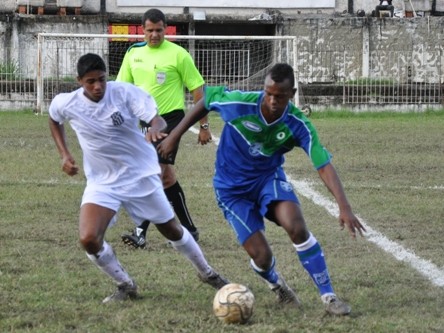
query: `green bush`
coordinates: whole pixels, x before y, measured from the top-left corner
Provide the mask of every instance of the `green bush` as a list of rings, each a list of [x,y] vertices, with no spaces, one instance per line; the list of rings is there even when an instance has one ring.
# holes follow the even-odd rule
[[[6,63],[0,63],[0,80],[14,80],[18,78],[19,76],[19,67],[17,63],[12,62],[8,62]]]

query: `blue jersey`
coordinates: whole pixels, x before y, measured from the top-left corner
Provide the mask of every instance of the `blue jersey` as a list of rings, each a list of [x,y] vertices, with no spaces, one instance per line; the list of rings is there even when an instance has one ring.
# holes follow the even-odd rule
[[[296,147],[302,148],[311,160],[314,167],[318,169],[329,163],[331,158],[330,153],[321,145],[315,128],[297,107],[290,103],[280,118],[272,123],[267,123],[261,114],[260,106],[264,96],[263,92],[228,91],[225,87],[205,87],[205,107],[209,110],[218,112],[225,123],[221,136],[216,159],[216,171],[213,184],[217,188],[236,188],[245,190],[265,177],[277,172],[282,172],[281,168],[285,161],[284,154]]]

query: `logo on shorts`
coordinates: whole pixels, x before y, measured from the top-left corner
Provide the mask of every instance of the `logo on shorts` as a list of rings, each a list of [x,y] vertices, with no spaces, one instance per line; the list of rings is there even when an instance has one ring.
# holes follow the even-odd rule
[[[159,72],[157,73],[156,74],[156,82],[159,84],[163,84],[165,82],[166,78],[166,73],[164,72]]]
[[[114,126],[119,126],[123,124],[124,123],[124,119],[120,112],[116,111],[111,116],[112,121]]]
[[[283,190],[287,192],[291,192],[293,189],[292,185],[289,183],[285,181],[280,181],[280,186]]]

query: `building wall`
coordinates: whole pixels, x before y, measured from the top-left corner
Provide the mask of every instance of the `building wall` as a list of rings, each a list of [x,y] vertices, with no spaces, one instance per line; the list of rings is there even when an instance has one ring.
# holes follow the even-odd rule
[[[345,49],[363,52],[367,50],[392,50],[439,49],[444,48],[444,17],[409,18],[399,19],[395,18],[389,19],[346,17],[323,17],[319,15],[303,15],[290,18],[285,18],[276,23],[277,34],[294,36],[298,37],[298,48],[310,52],[316,50],[334,50]],[[36,38],[39,32],[84,33],[108,33],[109,22],[102,16],[48,16],[30,15],[24,16],[15,14],[0,16],[0,48],[4,50],[0,57],[1,62],[8,55],[22,63],[34,58],[35,47],[30,47],[38,42]],[[218,28],[222,34],[226,33],[222,23],[218,21]],[[255,30],[254,26],[248,29],[250,36]],[[261,21],[253,23],[261,26]],[[211,21],[204,23],[211,26]]]
[[[135,15],[143,13],[147,8],[156,7],[172,15],[204,13],[208,16],[230,16],[240,20],[255,18],[260,14],[272,11],[280,12],[284,16],[296,16],[302,14],[313,14],[334,15],[338,16],[346,14],[356,15],[358,10],[363,10],[369,16],[380,2],[379,0],[300,0],[292,2],[285,0],[276,0],[271,3],[266,0],[245,0],[241,2],[234,0],[214,0],[210,1],[194,0],[188,0],[185,7],[183,0],[106,0],[101,8],[102,0],[3,0],[0,4],[0,13],[13,13],[19,11],[19,6],[26,7],[26,14],[36,14],[36,7],[44,7],[44,13],[57,14],[57,8],[64,7],[79,7],[82,14],[100,14],[102,8],[108,15]],[[432,10],[432,3],[435,3],[435,10],[444,13],[444,1],[440,0],[392,0],[396,11],[415,10],[421,15],[427,15]]]
[[[432,16],[412,18],[389,18],[379,19],[371,17],[358,17],[347,12],[349,3],[347,0],[336,0],[334,8],[293,9],[297,12],[293,14],[286,10],[264,11],[260,9],[256,12],[251,9],[248,16],[236,16],[221,14],[207,14],[206,21],[195,21],[192,17],[192,8],[178,8],[176,13],[170,7],[165,10],[168,21],[179,22],[184,26],[193,27],[188,30],[184,29],[183,34],[192,33],[201,34],[198,26],[204,26],[203,31],[211,31],[215,34],[241,34],[252,35],[261,30],[265,34],[289,35],[297,37],[298,56],[307,63],[307,67],[313,66],[311,76],[300,81],[309,82],[318,82],[315,66],[309,62],[318,52],[347,50],[353,54],[346,65],[355,77],[365,77],[373,70],[384,71],[381,64],[390,64],[394,61],[392,51],[410,51],[414,58],[401,61],[413,63],[415,68],[422,68],[410,74],[419,82],[426,76],[444,84],[444,16]],[[19,73],[27,78],[33,78],[37,69],[35,62],[37,58],[37,36],[39,32],[78,33],[107,33],[110,24],[117,22],[124,24],[140,24],[140,17],[145,8],[135,8],[134,14],[110,13],[106,15],[26,15],[11,12],[0,15],[0,64],[15,62],[19,68],[30,68],[31,72]],[[91,11],[100,11],[100,0],[87,1]],[[336,80],[337,72],[331,73],[324,70],[322,81]],[[0,6],[13,8],[17,3],[3,0]],[[375,51],[380,51],[377,64],[371,58]],[[267,13],[271,18],[256,19],[257,15]],[[116,0],[107,2],[107,8],[112,9],[111,3],[117,4]],[[434,72],[428,72],[428,64],[435,66]],[[215,12],[225,13],[225,10],[214,8]],[[411,66],[405,65],[405,71],[411,71]],[[359,5],[359,0],[355,0],[354,5]],[[237,26],[230,31],[228,27]],[[361,2],[368,4],[367,0]]]

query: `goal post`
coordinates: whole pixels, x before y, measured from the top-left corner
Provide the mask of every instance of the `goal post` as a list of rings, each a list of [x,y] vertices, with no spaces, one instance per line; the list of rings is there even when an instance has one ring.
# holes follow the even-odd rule
[[[296,37],[292,36],[220,36],[168,35],[164,37],[182,46],[191,54],[197,67],[208,85],[224,85],[231,89],[250,90],[259,90],[263,88],[263,80],[268,69],[274,64],[280,62],[290,63],[296,72],[297,64]],[[36,112],[41,113],[46,111],[52,98],[58,93],[72,91],[78,87],[76,80],[76,66],[78,58],[85,53],[97,53],[104,59],[108,69],[108,73],[111,81],[117,75],[122,59],[130,45],[143,39],[144,35],[88,34],[39,33],[37,42],[38,46],[37,67],[37,99]],[[297,89],[295,103],[299,102],[299,93]],[[295,71],[295,85],[299,80]]]

